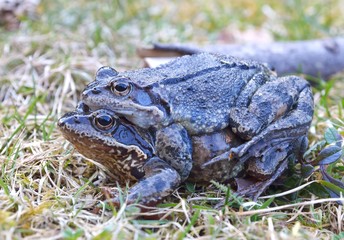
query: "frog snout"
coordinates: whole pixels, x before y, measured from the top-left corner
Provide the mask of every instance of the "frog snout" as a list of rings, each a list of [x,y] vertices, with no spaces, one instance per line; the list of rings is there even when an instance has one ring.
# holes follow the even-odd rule
[[[57,125],[59,126],[57,127],[61,127],[60,128],[65,126],[65,123],[61,117],[58,121]]]
[[[75,112],[71,112],[66,114],[59,119],[57,125],[61,128],[66,127],[66,125],[70,125],[70,126],[81,123],[81,118],[80,120],[79,116],[75,115]]]
[[[91,95],[93,94],[96,95],[102,92],[101,91],[98,87],[93,87],[93,88],[85,90],[82,92],[82,98],[85,99]]]

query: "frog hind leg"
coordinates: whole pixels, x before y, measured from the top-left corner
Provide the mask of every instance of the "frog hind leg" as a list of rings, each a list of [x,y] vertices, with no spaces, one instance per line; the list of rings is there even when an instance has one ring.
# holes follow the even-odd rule
[[[283,142],[288,141],[297,143],[297,141],[300,137],[307,136],[308,131],[312,120],[314,106],[313,103],[313,97],[310,88],[306,87],[300,92],[298,101],[295,106],[288,114],[272,123],[257,135],[245,143],[235,148],[232,148],[230,152],[230,158],[239,158],[241,163],[245,161],[251,157],[255,157],[261,155],[261,152],[265,150],[272,143],[276,144],[279,142]]]
[[[164,197],[170,195],[181,183],[181,178],[178,172],[163,160],[157,157],[153,157],[147,161],[144,166],[145,176],[137,183],[129,189],[129,192],[126,199],[128,204],[139,203],[146,206],[153,206],[162,201]],[[115,206],[119,206],[120,202],[119,198],[115,198],[112,202]]]
[[[273,144],[277,144],[285,142],[293,142],[295,147],[294,151],[298,159],[301,159],[304,152],[307,146],[307,133],[311,123],[313,114],[313,97],[310,88],[304,88],[301,92],[297,103],[294,109],[289,112],[285,117],[279,119],[270,125],[259,134],[238,147],[233,148],[229,151],[224,153],[217,157],[212,159],[202,166],[205,167],[220,161],[228,160],[228,155],[231,162],[234,159],[239,159],[239,166],[245,163],[249,158],[256,158],[262,155],[263,152]]]
[[[268,82],[263,85],[251,96],[249,96],[250,101],[243,101],[237,100],[236,106],[230,109],[229,118],[229,125],[232,129],[234,133],[243,139],[249,140],[260,134],[264,129],[277,120],[284,117],[286,115],[293,109],[298,102],[306,100],[313,103],[313,99],[302,99],[302,94],[310,89],[309,83],[303,79],[295,76],[290,76],[286,77],[278,78],[273,81]],[[313,112],[310,113],[312,116]]]

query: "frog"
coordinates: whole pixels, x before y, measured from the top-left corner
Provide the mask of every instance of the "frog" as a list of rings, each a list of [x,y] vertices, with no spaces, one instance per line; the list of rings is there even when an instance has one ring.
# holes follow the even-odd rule
[[[234,134],[229,127],[215,132],[191,136],[185,132],[185,136],[177,141],[171,141],[166,134],[157,135],[155,131],[151,131],[140,127],[117,115],[110,110],[102,109],[91,111],[87,105],[81,102],[75,110],[66,114],[59,119],[58,126],[64,137],[83,155],[99,163],[111,172],[117,182],[123,185],[129,182],[132,186],[126,199],[129,204],[137,202],[144,205],[152,206],[163,200],[179,187],[183,182],[188,181],[204,184],[212,180],[225,183],[231,182],[238,178],[256,178],[256,183],[245,189],[240,191],[241,195],[256,198],[261,195],[264,191],[276,178],[280,176],[287,167],[287,161],[276,164],[272,163],[262,166],[259,158],[252,156],[248,161],[245,168],[233,171],[237,165],[237,158],[230,161],[220,161],[204,167],[209,160],[227,152],[232,148],[242,144],[243,140]],[[296,153],[294,145],[290,144],[284,147],[283,153],[288,153],[288,157],[293,158]],[[116,206],[120,206],[120,201],[118,197],[111,200]],[[186,159],[184,155],[190,155],[190,159]]]
[[[164,129],[168,128],[169,138],[180,138],[181,132],[185,130],[191,136],[215,132],[228,128],[244,141],[241,145],[237,146],[209,161],[205,166],[221,161],[240,160],[236,169],[241,169],[245,162],[254,156],[261,159],[263,165],[272,162],[277,164],[283,161],[288,154],[288,147],[294,142],[300,143],[297,152],[301,153],[307,144],[307,134],[312,120],[314,109],[313,95],[309,83],[304,79],[298,76],[279,76],[263,64],[254,61],[237,59],[233,57],[208,53],[200,53],[192,55],[180,57],[168,63],[155,68],[145,68],[120,72],[108,66],[100,68],[97,72],[94,81],[87,85],[82,94],[82,100],[91,110],[108,109],[143,129],[150,129],[164,135]],[[280,154],[273,154],[276,148]],[[274,155],[276,159],[269,159]],[[263,156],[270,156],[268,160]],[[178,129],[172,126],[179,125]],[[171,134],[172,128],[176,131]]]

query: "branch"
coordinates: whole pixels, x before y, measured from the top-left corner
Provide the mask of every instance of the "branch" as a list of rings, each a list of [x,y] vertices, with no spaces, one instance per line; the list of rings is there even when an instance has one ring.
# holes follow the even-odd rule
[[[344,69],[344,38],[329,38],[328,39],[286,42],[276,42],[268,44],[249,44],[243,45],[239,44],[217,45],[198,46],[190,44],[165,44],[157,43],[150,49],[138,48],[138,55],[144,58],[151,57],[182,56],[180,55],[192,54],[205,51],[230,55],[243,59],[252,59],[257,61],[266,63],[280,75],[299,73],[303,73],[315,77],[319,77],[327,79],[332,75]]]

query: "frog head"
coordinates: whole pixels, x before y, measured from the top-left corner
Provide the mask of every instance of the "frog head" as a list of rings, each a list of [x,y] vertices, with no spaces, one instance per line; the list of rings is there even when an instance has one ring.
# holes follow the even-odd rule
[[[104,109],[108,109],[125,118],[136,125],[145,129],[163,121],[168,113],[167,106],[153,89],[155,84],[145,86],[133,80],[128,76],[119,74],[115,69],[108,67],[101,67],[96,74],[95,81],[91,82],[85,89],[82,94],[82,101],[89,106],[90,110]]]
[[[86,105],[80,104],[76,111],[67,113],[59,119],[58,126],[64,137],[75,146],[78,151],[85,156],[103,165],[122,180],[135,180],[141,178],[144,174],[142,167],[146,160],[152,157],[154,150],[150,143],[139,134],[136,128],[129,123],[119,119],[114,113],[107,110],[98,110],[91,113]]]

